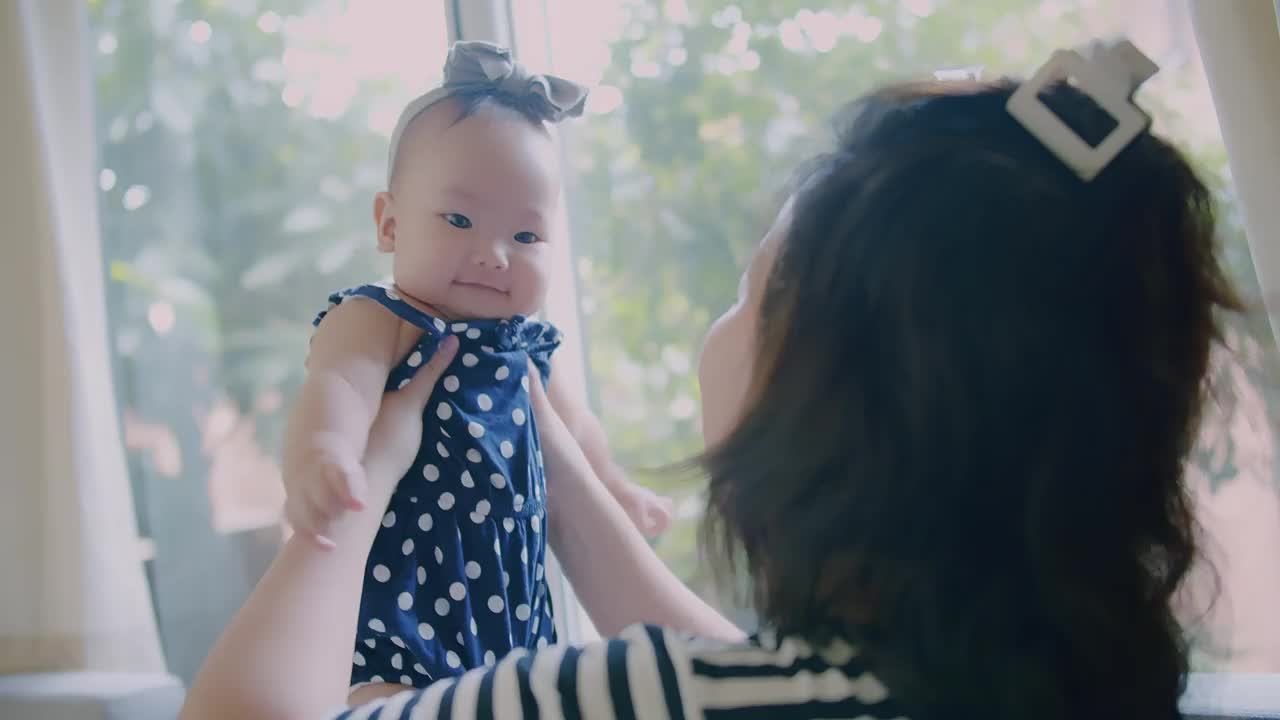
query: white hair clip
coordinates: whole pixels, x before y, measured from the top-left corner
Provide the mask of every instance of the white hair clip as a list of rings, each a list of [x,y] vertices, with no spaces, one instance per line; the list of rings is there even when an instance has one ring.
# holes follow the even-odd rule
[[[1084,181],[1091,181],[1126,147],[1150,125],[1150,117],[1132,102],[1132,96],[1139,86],[1158,71],[1158,66],[1126,39],[1110,42],[1093,41],[1084,51],[1057,50],[1031,79],[1021,84],[1007,102],[1007,110],[1017,121]],[[1095,146],[1087,142],[1040,100],[1039,94],[1050,84],[1068,79],[1115,119],[1117,126]]]

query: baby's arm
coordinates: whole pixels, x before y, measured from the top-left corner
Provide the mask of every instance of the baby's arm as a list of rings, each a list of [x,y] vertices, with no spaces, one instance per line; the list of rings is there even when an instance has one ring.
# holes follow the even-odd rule
[[[630,481],[614,459],[602,424],[583,399],[571,391],[563,380],[549,383],[546,392],[549,402],[580,447],[594,472],[613,495],[639,529],[648,537],[655,537],[665,531],[670,522],[672,508],[670,499],[659,496],[647,489]]]
[[[531,398],[543,449],[548,484],[548,539],[591,619],[603,635],[614,636],[626,626],[639,622],[650,622],[706,637],[739,640],[744,634],[686,587],[661,561],[629,521],[618,503],[597,479],[580,446],[549,401],[536,372],[531,372]]]
[[[361,463],[371,424],[378,410],[388,374],[395,361],[401,320],[375,303],[353,297],[331,309],[315,331],[307,361],[307,376],[289,421],[285,439],[283,480],[287,491],[286,516],[294,530],[328,547],[332,544],[325,536],[329,523],[345,509],[361,509],[366,486]]]

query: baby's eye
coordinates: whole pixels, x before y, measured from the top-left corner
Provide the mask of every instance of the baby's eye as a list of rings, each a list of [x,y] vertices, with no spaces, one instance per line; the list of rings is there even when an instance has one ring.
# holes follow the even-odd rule
[[[459,229],[467,229],[472,227],[472,223],[470,219],[464,215],[456,213],[445,213],[442,216],[448,223]]]
[[[514,235],[513,238],[516,242],[523,244],[533,244],[538,242],[542,239],[534,233],[525,231],[527,232],[520,232]]]

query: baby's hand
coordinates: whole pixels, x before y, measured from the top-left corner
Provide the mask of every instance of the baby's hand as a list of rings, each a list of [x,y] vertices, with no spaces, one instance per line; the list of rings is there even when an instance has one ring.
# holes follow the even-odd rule
[[[670,525],[673,507],[673,502],[671,498],[659,495],[640,485],[627,481],[617,488],[616,497],[635,525],[647,538],[654,539],[661,535]]]
[[[322,547],[331,548],[334,544],[326,535],[332,523],[344,512],[363,510],[367,486],[363,465],[350,448],[350,442],[318,433],[302,450],[301,456],[285,474],[286,499],[285,516],[295,532],[312,539]]]

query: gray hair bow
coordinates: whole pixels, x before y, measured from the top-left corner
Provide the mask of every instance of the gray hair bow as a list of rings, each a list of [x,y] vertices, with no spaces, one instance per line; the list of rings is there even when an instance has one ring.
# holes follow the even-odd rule
[[[481,41],[460,41],[451,46],[444,68],[444,83],[411,101],[403,112],[391,137],[388,167],[388,185],[391,179],[402,136],[412,120],[432,105],[449,97],[460,95],[502,94],[523,101],[534,116],[551,123],[558,123],[568,118],[582,116],[588,92],[586,87],[556,76],[530,73],[524,66],[514,60],[507,48]]]

